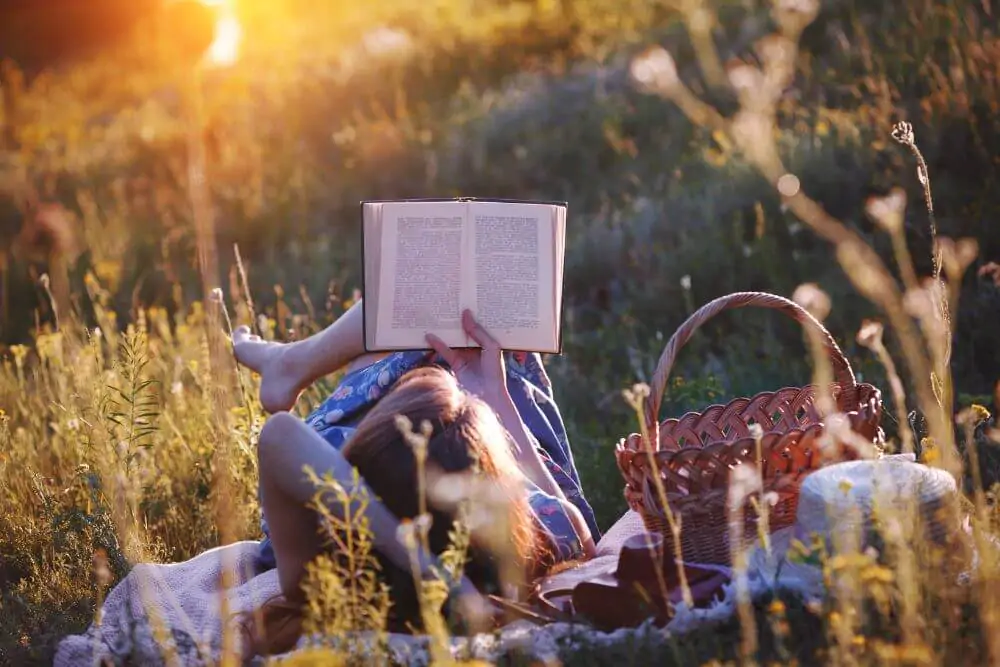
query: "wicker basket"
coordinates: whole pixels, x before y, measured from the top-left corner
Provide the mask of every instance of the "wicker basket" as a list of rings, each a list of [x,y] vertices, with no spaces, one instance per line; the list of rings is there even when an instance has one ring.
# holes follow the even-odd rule
[[[793,525],[803,477],[825,464],[857,457],[853,448],[842,445],[820,452],[824,423],[815,405],[815,386],[791,387],[729,402],[658,423],[662,396],[678,352],[704,322],[725,310],[754,306],[775,309],[819,333],[832,362],[835,380],[832,390],[839,412],[847,415],[852,431],[867,442],[876,443],[882,439],[880,424],[882,409],[880,390],[871,385],[857,383],[848,361],[828,331],[812,315],[790,300],[766,293],[749,292],[726,295],[700,308],[674,334],[660,357],[644,407],[644,419],[655,451],[649,453],[636,433],[622,440],[616,448],[617,463],[626,481],[625,495],[630,507],[641,515],[648,529],[670,535],[669,523],[661,505],[653,476],[652,461],[662,482],[671,511],[681,519],[682,559],[692,563],[726,564],[730,562],[728,496],[730,471],[742,462],[757,464],[757,446],[749,428],[756,423],[762,428],[763,492],[775,492],[778,501],[768,511],[770,531]],[[759,519],[748,502],[744,510],[744,534],[749,540],[756,537]],[[673,540],[667,539],[668,550],[673,553]]]

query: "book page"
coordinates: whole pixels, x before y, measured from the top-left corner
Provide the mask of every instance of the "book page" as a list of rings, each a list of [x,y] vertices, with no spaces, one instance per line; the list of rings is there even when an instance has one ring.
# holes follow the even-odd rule
[[[471,227],[473,231],[472,249],[476,290],[473,310],[480,323],[508,350],[557,351],[556,322],[558,318],[555,308],[557,289],[554,283],[555,271],[555,240],[551,205],[498,202],[475,202],[470,205]]]
[[[434,333],[451,346],[465,346],[466,342],[460,319],[463,303],[461,268],[465,235],[464,215],[467,207],[464,202],[387,202],[382,204],[381,225],[382,229],[379,280],[379,300],[376,319],[375,349],[426,349],[425,333]]]

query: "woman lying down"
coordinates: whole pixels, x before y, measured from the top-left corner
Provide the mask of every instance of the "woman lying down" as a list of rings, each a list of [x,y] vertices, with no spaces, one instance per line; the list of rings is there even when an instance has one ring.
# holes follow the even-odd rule
[[[237,360],[261,374],[261,401],[272,414],[259,438],[260,489],[265,535],[258,558],[258,569],[277,568],[282,597],[268,602],[244,626],[247,650],[259,655],[290,651],[299,637],[304,596],[301,587],[307,564],[330,546],[318,528],[318,514],[312,507],[317,489],[304,472],[307,467],[321,477],[329,474],[349,489],[359,484],[371,499],[364,510],[392,602],[390,631],[421,626],[410,551],[398,538],[399,522],[419,515],[418,465],[412,448],[396,423],[400,414],[417,428],[425,421],[432,426],[427,445],[427,469],[445,473],[472,472],[506,499],[511,546],[525,580],[530,581],[558,562],[591,556],[597,534],[592,511],[580,493],[579,480],[545,372],[537,355],[507,354],[468,312],[463,315],[463,329],[482,349],[454,350],[432,335],[427,340],[433,352],[403,352],[377,358],[364,355],[360,303],[326,330],[300,342],[281,344],[262,341],[243,326],[233,334]],[[482,600],[480,594],[498,592],[500,566],[475,534],[457,600]],[[328,400],[304,422],[287,412],[305,386],[351,361],[347,375]],[[422,577],[429,574],[437,556],[447,547],[454,511],[430,506],[429,553],[417,554]],[[328,510],[342,516],[345,508],[331,501]]]

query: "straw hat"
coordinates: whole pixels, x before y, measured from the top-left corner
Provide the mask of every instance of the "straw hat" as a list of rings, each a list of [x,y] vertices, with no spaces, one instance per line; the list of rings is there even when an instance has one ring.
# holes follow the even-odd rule
[[[958,528],[958,489],[954,477],[946,471],[916,463],[912,455],[894,455],[872,460],[861,460],[830,465],[811,474],[803,481],[795,525],[771,534],[769,551],[759,545],[750,553],[747,575],[760,587],[793,589],[814,598],[824,593],[822,571],[816,559],[794,557],[799,545],[809,547],[818,536],[825,544],[827,554],[862,552],[879,540],[879,535],[893,535],[907,541],[915,537],[943,544]]]

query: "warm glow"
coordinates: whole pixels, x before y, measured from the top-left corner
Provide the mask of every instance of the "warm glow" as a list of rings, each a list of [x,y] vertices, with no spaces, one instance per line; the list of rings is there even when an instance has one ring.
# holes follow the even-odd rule
[[[234,64],[239,56],[239,48],[242,36],[242,28],[236,16],[230,12],[221,13],[216,22],[215,29],[215,38],[208,51],[207,58],[211,64],[224,66]],[[209,4],[207,0],[202,0]]]

